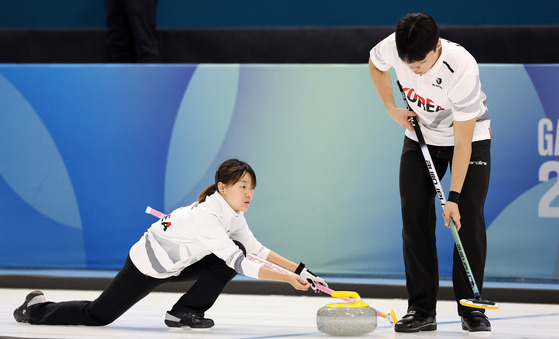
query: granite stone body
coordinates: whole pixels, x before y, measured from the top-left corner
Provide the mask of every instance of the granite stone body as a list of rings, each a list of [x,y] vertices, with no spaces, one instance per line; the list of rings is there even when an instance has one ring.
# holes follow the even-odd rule
[[[321,308],[317,311],[317,326],[319,331],[334,336],[357,336],[372,332],[377,328],[377,315],[376,310],[370,307],[329,307],[328,305]]]

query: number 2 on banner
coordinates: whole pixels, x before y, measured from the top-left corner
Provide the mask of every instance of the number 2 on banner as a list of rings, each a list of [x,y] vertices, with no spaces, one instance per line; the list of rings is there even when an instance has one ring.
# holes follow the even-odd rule
[[[551,206],[552,202],[559,196],[559,178],[554,185],[543,195],[540,201],[538,208],[538,216],[540,217],[559,218],[559,207],[555,207]],[[559,161],[549,161],[542,164],[539,171],[539,181],[549,181],[550,173],[555,172],[559,176]]]

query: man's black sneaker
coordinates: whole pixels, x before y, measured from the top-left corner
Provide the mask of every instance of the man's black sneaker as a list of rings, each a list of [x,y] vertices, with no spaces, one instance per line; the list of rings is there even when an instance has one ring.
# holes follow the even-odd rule
[[[43,292],[37,290],[32,292],[27,295],[24,303],[19,307],[15,309],[13,315],[16,321],[22,323],[28,323],[30,316],[29,311],[29,307],[37,304],[46,302]]]
[[[395,324],[394,330],[397,332],[410,332],[429,331],[433,331],[437,329],[436,317],[432,316],[425,315],[415,310],[411,310],[400,320]]]
[[[480,311],[475,310],[461,317],[462,330],[472,332],[491,332],[491,325],[488,319],[485,314]]]
[[[188,312],[179,312],[167,311],[165,318],[165,324],[169,327],[179,327],[202,328],[210,328],[214,326],[214,322],[212,319],[204,318],[202,313],[194,311]]]

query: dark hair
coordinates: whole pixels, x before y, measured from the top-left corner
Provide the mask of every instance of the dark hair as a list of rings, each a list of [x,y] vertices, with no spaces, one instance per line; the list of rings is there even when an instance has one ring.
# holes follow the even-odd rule
[[[439,29],[434,19],[429,15],[423,12],[418,13],[408,14],[401,18],[396,27],[396,42],[398,54],[401,60],[407,63],[410,63],[423,60],[429,52],[436,50],[436,47],[439,40]]]
[[[198,203],[205,201],[206,197],[216,192],[217,188],[218,182],[221,182],[226,185],[234,184],[240,180],[246,172],[250,175],[252,179],[252,183],[254,188],[256,187],[256,176],[254,171],[249,164],[243,161],[236,159],[230,159],[225,161],[221,164],[216,172],[215,177],[215,183],[204,190],[199,194],[198,199]]]

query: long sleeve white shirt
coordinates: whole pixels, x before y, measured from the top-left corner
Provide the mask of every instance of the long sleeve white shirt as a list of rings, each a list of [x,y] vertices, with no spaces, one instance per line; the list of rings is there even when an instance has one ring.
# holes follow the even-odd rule
[[[235,212],[217,191],[201,203],[196,202],[188,206],[178,208],[165,217],[152,224],[137,243],[133,245],[129,253],[132,261],[140,272],[154,278],[165,278],[179,275],[182,270],[212,253],[221,259],[230,267],[240,274],[258,279],[258,270],[263,265],[247,259],[233,240],[237,240],[244,245],[247,253],[266,259],[270,251],[257,240],[249,228],[243,212]]]

